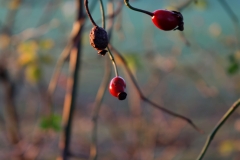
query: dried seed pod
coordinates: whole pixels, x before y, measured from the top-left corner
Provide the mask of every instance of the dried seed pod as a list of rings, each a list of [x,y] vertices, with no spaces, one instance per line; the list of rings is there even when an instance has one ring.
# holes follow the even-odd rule
[[[90,38],[90,42],[91,46],[97,50],[98,50],[99,53],[101,53],[103,49],[104,50],[107,47],[108,43],[108,36],[106,31],[102,28],[98,26],[94,26],[91,31],[89,36]]]

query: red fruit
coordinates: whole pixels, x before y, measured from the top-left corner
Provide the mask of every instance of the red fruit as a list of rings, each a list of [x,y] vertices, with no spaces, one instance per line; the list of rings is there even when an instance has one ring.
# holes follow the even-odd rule
[[[109,85],[109,90],[112,95],[116,97],[120,100],[122,100],[126,99],[127,95],[126,91],[125,93],[126,85],[125,81],[122,77],[118,76],[116,77],[114,77],[111,81]]]
[[[183,18],[182,14],[180,12],[164,10],[157,10],[153,12],[152,20],[156,27],[158,27],[160,29],[167,31],[171,30],[175,29],[173,30],[179,29],[177,30],[183,31],[184,29],[183,24],[184,26]]]

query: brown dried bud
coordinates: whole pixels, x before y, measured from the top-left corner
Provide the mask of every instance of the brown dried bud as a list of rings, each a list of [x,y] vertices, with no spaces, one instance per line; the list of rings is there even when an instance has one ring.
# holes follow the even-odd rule
[[[105,49],[107,47],[108,43],[108,36],[106,31],[102,28],[98,26],[94,26],[91,31],[89,36],[90,38],[90,43],[92,47],[99,51],[101,51]]]
[[[105,50],[100,50],[99,49],[98,54],[103,56],[109,51]]]

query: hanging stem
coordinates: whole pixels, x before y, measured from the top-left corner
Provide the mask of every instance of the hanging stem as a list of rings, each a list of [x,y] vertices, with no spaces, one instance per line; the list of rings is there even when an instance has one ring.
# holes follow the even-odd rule
[[[114,68],[115,74],[117,77],[119,75],[118,72],[117,66],[113,55],[112,54],[110,49],[109,48],[108,46],[107,48],[109,57],[112,62]],[[102,25],[105,30],[105,17],[104,13],[105,15],[104,7],[102,1],[103,0],[99,0],[100,2],[101,15],[102,19]]]
[[[102,0],[99,0],[100,4],[101,15],[102,21],[102,26],[104,30],[105,28],[105,14]]]
[[[110,47],[107,47],[109,58],[110,56],[110,59],[112,62],[114,69],[116,77],[117,76],[119,76],[117,66],[113,55],[112,54],[110,49],[108,48]]]
[[[211,135],[210,133],[203,148],[197,159],[198,160],[202,160],[202,159],[204,156],[211,142],[215,136],[218,131],[225,122],[238,107],[240,104],[240,99],[238,99],[231,107],[224,115],[215,127],[211,133]]]
[[[144,10],[133,7],[129,4],[129,0],[124,0],[125,5],[129,8],[135,11],[144,13],[150,15],[152,17],[155,15],[151,12]]]
[[[88,0],[84,0],[84,3],[87,14],[90,19],[90,20],[94,26],[98,26],[97,25],[93,19],[89,10],[88,5]]]

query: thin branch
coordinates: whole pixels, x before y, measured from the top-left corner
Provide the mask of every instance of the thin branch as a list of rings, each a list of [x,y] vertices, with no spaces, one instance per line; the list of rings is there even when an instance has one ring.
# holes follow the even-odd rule
[[[93,124],[92,135],[92,139],[90,151],[90,160],[96,160],[97,158],[97,133],[98,121],[98,117],[102,102],[103,98],[107,88],[108,88],[108,85],[111,74],[111,67],[108,59],[106,59],[105,72],[103,76],[102,82],[99,88],[96,96],[94,109],[92,118]]]
[[[62,153],[61,157],[58,158],[62,160],[67,160],[70,154],[70,146],[71,130],[73,115],[75,107],[75,102],[77,93],[78,75],[80,66],[81,46],[81,37],[83,29],[84,20],[83,11],[83,4],[82,0],[77,0],[77,4],[78,8],[77,13],[77,18],[74,27],[78,32],[77,34],[78,36],[73,39],[74,44],[70,54],[69,72],[69,77],[67,81],[67,89],[65,97],[63,112],[62,122],[63,130],[59,144],[60,150],[61,148]]]
[[[238,49],[240,49],[240,36],[239,25],[239,21],[237,16],[225,0],[218,0],[218,1],[223,8],[229,16],[233,23],[235,28],[236,35],[237,45]]]
[[[105,13],[103,4],[102,0],[99,0],[100,4],[101,17],[102,21],[102,28],[105,29]]]
[[[151,16],[152,17],[155,15],[151,12],[144,10],[133,7],[129,4],[129,0],[124,0],[125,5],[129,8],[135,11],[144,13]]]
[[[197,2],[194,0],[186,0],[186,1],[177,6],[174,7],[179,11],[181,11],[188,7],[193,1]]]
[[[91,22],[94,26],[98,26],[93,19],[89,10],[88,5],[88,0],[84,0],[84,3],[87,14]]]
[[[240,104],[240,99],[238,99],[230,108],[224,115],[217,124],[213,130],[209,135],[203,148],[197,159],[197,160],[201,160],[204,156],[211,142],[215,136],[218,131],[226,121],[239,106]]]
[[[56,88],[57,83],[61,70],[62,67],[65,61],[69,55],[70,53],[71,48],[72,50],[72,45],[70,42],[64,49],[61,54],[58,60],[57,61],[56,66],[55,66],[53,74],[49,84],[48,90],[48,94],[51,96],[52,96]]]
[[[203,131],[196,126],[190,119],[186,117],[171,111],[159,105],[158,105],[150,100],[144,96],[139,86],[130,69],[127,64],[127,63],[120,53],[111,45],[109,43],[109,46],[113,51],[118,58],[119,58],[122,63],[123,63],[124,67],[133,83],[137,90],[139,95],[142,100],[148,103],[152,106],[164,112],[169,114],[170,115],[177,117],[185,121],[190,125],[196,130],[201,133],[203,133]]]
[[[99,88],[96,96],[94,109],[92,119],[93,123],[92,134],[92,138],[90,150],[90,160],[97,160],[98,153],[97,146],[97,140],[98,122],[98,118],[101,107],[102,101],[108,86],[109,81],[111,76],[111,67],[108,59],[105,59],[105,72],[103,77],[102,82]],[[112,30],[113,24],[113,22],[109,21],[110,25],[109,31],[110,30]],[[111,4],[112,8],[109,9],[111,12],[113,9],[113,4],[112,6]],[[103,20],[104,25],[105,24],[105,20]],[[111,37],[111,35],[109,35],[109,40]],[[110,0],[111,2],[109,3],[112,3],[112,0]],[[113,17],[112,19],[114,19]]]
[[[105,16],[105,19],[110,19],[114,18],[121,12],[123,4],[122,6],[122,4],[124,3],[120,2],[119,3],[118,8],[112,13],[109,14]],[[86,29],[91,28],[92,28],[92,25],[87,26],[84,28],[88,28]],[[101,21],[101,19],[99,19],[95,22],[98,23],[102,22]]]
[[[5,94],[4,93],[5,99],[4,98],[5,102],[4,108],[5,114],[5,122],[7,133],[9,140],[12,145],[17,145],[21,139],[21,137],[19,131],[19,126],[17,113],[16,108],[14,101],[14,94],[15,96],[14,89],[14,84],[10,79],[9,75],[5,67],[1,64],[0,67],[0,81],[2,84],[4,88]]]
[[[118,76],[119,75],[118,72],[117,66],[113,55],[112,54],[112,53],[109,47],[107,47],[109,57],[112,62],[114,68],[115,74],[115,76]]]
[[[238,23],[238,21],[239,21],[237,16],[233,11],[225,0],[218,0],[218,1],[225,10],[231,19],[234,23]]]
[[[114,9],[113,0],[109,0],[107,5],[107,9],[108,13],[110,16],[110,18],[108,22],[108,36],[109,42],[112,36],[113,27],[115,14],[119,9],[120,7],[120,11],[122,7],[121,3],[119,6],[120,6],[114,13]]]

